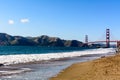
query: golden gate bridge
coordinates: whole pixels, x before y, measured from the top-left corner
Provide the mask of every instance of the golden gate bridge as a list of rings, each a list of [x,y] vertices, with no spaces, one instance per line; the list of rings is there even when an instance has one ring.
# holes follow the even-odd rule
[[[113,42],[117,43],[117,47],[119,47],[120,45],[120,40],[110,40],[110,29],[106,29],[106,40],[95,41],[89,42],[88,39],[88,35],[85,36],[85,44],[90,44],[91,42],[91,44],[104,42],[106,43],[106,48],[109,48],[110,47],[110,43]]]

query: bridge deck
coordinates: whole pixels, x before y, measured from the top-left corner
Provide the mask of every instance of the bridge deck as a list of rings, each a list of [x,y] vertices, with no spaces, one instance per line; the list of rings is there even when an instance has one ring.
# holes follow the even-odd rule
[[[95,41],[91,42],[87,42],[90,43],[96,43],[105,42],[107,41]],[[112,41],[108,41],[111,42],[120,42],[120,40],[110,40]]]

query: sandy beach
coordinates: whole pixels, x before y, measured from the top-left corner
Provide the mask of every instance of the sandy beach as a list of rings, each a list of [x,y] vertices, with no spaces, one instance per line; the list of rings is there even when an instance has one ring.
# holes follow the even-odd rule
[[[80,63],[76,63],[72,65],[66,69],[62,71],[56,76],[53,77],[49,80],[120,80],[120,54],[116,54],[118,55],[106,57],[91,61]]]

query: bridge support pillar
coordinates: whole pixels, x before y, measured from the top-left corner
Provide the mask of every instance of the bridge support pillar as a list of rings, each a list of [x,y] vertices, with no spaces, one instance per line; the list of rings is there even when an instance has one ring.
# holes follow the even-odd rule
[[[109,48],[110,46],[110,30],[108,29],[106,29],[106,47]]]
[[[85,35],[85,43],[88,43],[88,35]]]

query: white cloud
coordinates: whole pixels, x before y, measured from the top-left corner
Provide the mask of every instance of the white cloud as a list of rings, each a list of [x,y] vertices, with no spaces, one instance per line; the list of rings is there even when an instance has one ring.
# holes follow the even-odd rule
[[[28,23],[29,21],[29,19],[25,18],[23,19],[21,19],[20,22],[23,23]]]
[[[14,24],[14,21],[13,20],[9,20],[8,23],[9,24]]]

